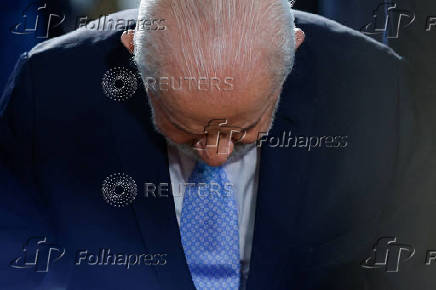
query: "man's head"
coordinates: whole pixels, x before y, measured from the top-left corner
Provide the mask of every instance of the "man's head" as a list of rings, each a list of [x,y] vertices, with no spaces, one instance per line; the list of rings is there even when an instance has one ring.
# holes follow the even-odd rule
[[[138,25],[134,35],[134,58],[145,84],[153,114],[153,121],[157,129],[172,143],[192,152],[210,166],[220,166],[231,156],[233,151],[242,152],[257,140],[260,132],[267,132],[271,125],[284,81],[290,72],[293,64],[295,50],[301,43],[304,37],[302,31],[295,29],[293,16],[289,3],[283,0],[220,0],[142,0],[139,9],[138,23],[153,19],[165,19],[165,29],[152,31]],[[125,33],[123,41],[129,48],[132,34]]]

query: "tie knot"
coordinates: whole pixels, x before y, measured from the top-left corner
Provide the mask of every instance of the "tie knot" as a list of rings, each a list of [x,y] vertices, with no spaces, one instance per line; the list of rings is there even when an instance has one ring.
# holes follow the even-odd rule
[[[216,167],[214,167],[210,166],[203,162],[199,161],[198,161],[196,165],[196,171],[200,173],[215,173],[219,172],[223,170],[222,166]]]
[[[189,183],[216,183],[223,184],[229,183],[225,170],[222,166],[218,167],[213,167],[206,164],[202,162],[198,161],[195,166],[194,170],[193,170],[189,179]]]

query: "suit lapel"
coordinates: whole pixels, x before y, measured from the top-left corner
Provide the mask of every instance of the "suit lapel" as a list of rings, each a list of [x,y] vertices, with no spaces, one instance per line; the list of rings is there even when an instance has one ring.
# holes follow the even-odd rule
[[[300,148],[273,147],[262,144],[260,163],[259,183],[256,207],[254,237],[251,258],[249,277],[247,283],[247,289],[288,289],[298,272],[298,265],[310,256],[299,241],[299,229],[304,225],[300,219],[300,210],[303,206],[307,181],[307,173],[310,162],[310,152]],[[293,136],[308,136],[311,130],[313,115],[317,94],[315,61],[311,56],[309,44],[303,44],[297,53],[294,69],[284,86],[274,126],[268,134],[282,140],[283,132],[291,132]]]

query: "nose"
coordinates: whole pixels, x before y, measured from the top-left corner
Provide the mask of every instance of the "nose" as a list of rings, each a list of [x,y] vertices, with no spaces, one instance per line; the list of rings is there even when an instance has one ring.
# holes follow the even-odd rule
[[[219,136],[210,136],[211,138],[210,140],[208,136],[198,142],[198,146],[196,146],[197,152],[200,158],[207,164],[214,167],[220,166],[224,164],[232,153],[234,149],[234,142],[225,135]]]

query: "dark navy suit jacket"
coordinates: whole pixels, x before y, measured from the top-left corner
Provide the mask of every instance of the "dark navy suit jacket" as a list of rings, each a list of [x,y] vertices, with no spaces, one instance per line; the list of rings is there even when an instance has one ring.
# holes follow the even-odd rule
[[[100,31],[81,29],[42,43],[21,57],[0,102],[0,289],[194,289],[182,248],[172,197],[144,197],[144,183],[170,183],[165,139],[154,131],[143,85],[139,86],[132,98],[124,102],[116,102],[106,96],[102,88],[102,77],[110,68],[121,67],[136,72],[131,56],[120,42],[121,31]],[[322,136],[330,144],[307,151],[307,147],[262,146],[251,269],[247,284],[248,289],[424,289],[412,287],[418,282],[430,286],[423,257],[402,263],[399,273],[386,272],[386,266],[366,270],[360,264],[373,254],[373,246],[380,237],[397,237],[399,242],[414,243],[416,213],[404,205],[411,204],[398,182],[407,177],[405,171],[414,140],[408,134],[413,131],[412,105],[402,89],[402,59],[390,49],[357,32],[321,17],[296,11],[296,24],[306,32],[306,40],[296,54],[295,67],[285,83],[275,123],[269,135],[281,137],[284,131],[300,137]],[[138,196],[129,206],[118,208],[110,206],[102,197],[102,181],[113,173],[124,173],[136,181]],[[125,267],[123,257],[137,254],[154,255],[149,265]],[[116,265],[93,265],[102,249],[121,255]],[[129,10],[110,16],[121,19],[136,19],[136,10]],[[328,136],[345,136],[346,143],[334,145]]]

